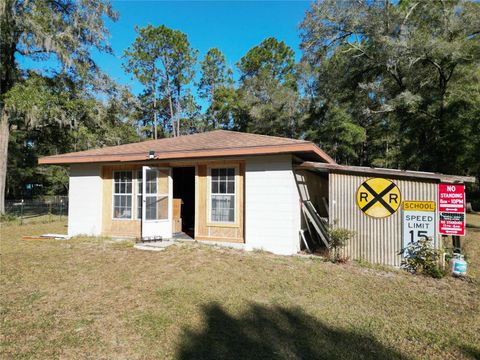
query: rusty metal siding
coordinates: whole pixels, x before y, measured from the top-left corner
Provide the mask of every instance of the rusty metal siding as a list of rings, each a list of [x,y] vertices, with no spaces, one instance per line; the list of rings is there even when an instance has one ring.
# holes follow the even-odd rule
[[[353,259],[364,259],[370,262],[388,265],[401,266],[401,257],[398,253],[402,247],[402,212],[400,207],[393,215],[386,218],[375,218],[365,215],[356,204],[356,193],[359,186],[370,177],[364,176],[330,173],[329,178],[329,221],[332,226],[353,230],[355,234],[353,238],[345,248],[345,255]],[[437,183],[394,179],[388,178],[399,187],[401,194],[401,200],[422,200],[437,201],[438,193]],[[437,246],[440,247],[437,224]]]

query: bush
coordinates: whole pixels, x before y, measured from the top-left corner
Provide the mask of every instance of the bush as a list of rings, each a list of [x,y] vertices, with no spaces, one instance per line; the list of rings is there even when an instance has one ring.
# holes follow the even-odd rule
[[[399,253],[406,257],[402,260],[401,267],[406,270],[412,273],[417,273],[427,275],[436,278],[440,278],[445,276],[446,272],[438,266],[440,257],[440,253],[433,248],[431,239],[422,239],[417,242],[410,244]]]
[[[353,236],[354,232],[350,230],[342,228],[329,228],[329,234],[331,250],[330,253],[330,257],[333,262],[344,262],[349,259],[345,257],[341,254],[341,248],[343,248],[346,244]]]
[[[11,222],[17,220],[18,218],[17,216],[11,213],[3,213],[5,214],[0,214],[0,222]]]

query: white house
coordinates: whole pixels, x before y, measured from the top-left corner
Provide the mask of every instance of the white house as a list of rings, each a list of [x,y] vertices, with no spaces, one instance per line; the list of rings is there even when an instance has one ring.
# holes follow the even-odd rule
[[[335,164],[332,158],[311,142],[306,141],[228,131],[219,130],[211,132],[96,149],[41,158],[38,164],[55,164],[70,165],[68,234],[73,236],[78,234],[143,238],[154,237],[170,238],[175,231],[182,231],[199,241],[217,241],[243,244],[244,249],[261,249],[279,254],[292,254],[300,251],[301,204],[293,170],[294,163],[311,161]],[[178,201],[182,200],[180,215],[174,216],[174,207],[180,205]]]
[[[70,170],[68,234],[73,236],[78,234],[141,238],[171,238],[175,233],[183,232],[198,241],[227,242],[247,250],[261,249],[278,254],[294,254],[310,241],[322,246],[322,240],[327,243],[326,224],[353,230],[355,234],[343,251],[352,259],[364,259],[370,262],[399,266],[402,258],[399,252],[405,244],[405,236],[402,225],[404,201],[437,202],[439,182],[455,183],[474,182],[475,178],[433,173],[339,165],[312,142],[236,132],[218,130],[211,132],[96,149],[41,158],[38,163],[69,165]],[[369,181],[389,184],[396,192],[389,211],[383,216],[371,216],[359,205],[357,193]],[[432,234],[436,248],[441,248],[444,239],[438,230],[439,211],[434,210],[435,225]],[[372,192],[367,200],[379,207],[386,205],[387,195],[377,196]],[[300,236],[303,230],[309,231],[309,240]],[[383,194],[383,186],[376,192]]]

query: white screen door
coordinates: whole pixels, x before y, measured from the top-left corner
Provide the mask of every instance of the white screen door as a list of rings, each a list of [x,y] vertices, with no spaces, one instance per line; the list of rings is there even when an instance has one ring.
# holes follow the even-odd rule
[[[162,168],[143,166],[142,171],[142,238],[155,237],[172,238],[172,181],[170,168]]]

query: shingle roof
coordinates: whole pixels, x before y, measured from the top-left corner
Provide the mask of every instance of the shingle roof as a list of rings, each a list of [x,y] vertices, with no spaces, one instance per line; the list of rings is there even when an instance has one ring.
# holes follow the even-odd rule
[[[129,161],[138,161],[147,160],[149,151],[154,150],[156,159],[180,159],[213,157],[259,155],[289,153],[307,154],[311,158],[329,163],[336,163],[333,159],[311,142],[303,140],[297,140],[278,137],[222,130],[208,132],[178,137],[161,139],[101,148],[44,157],[39,159],[39,164],[64,164],[79,163]]]

